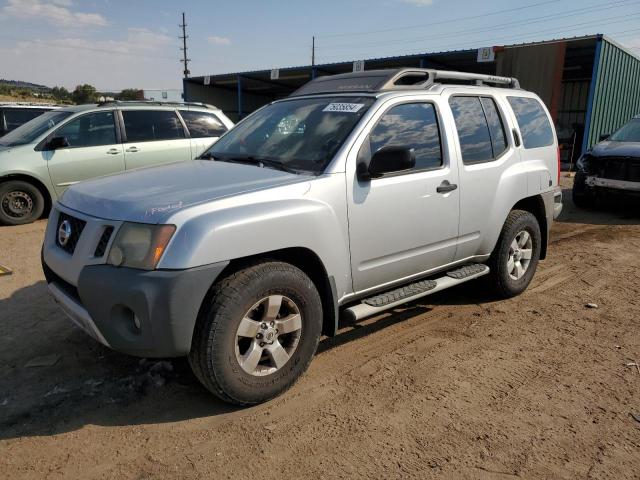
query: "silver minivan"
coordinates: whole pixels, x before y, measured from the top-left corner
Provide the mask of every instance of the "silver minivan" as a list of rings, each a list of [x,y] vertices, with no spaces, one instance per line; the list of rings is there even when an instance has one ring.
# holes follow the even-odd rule
[[[69,186],[87,179],[152,165],[191,160],[199,156],[234,124],[220,110],[210,105],[190,103],[114,102],[75,106],[54,110],[43,114],[0,138],[0,224],[13,225],[30,223],[38,219]]]

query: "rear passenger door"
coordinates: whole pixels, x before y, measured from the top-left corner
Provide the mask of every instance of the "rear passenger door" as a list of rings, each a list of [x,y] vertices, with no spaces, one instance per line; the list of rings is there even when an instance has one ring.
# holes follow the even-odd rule
[[[486,233],[495,231],[496,226],[491,224],[492,212],[497,208],[502,210],[504,206],[495,204],[500,200],[496,193],[502,188],[501,181],[504,176],[509,174],[509,168],[514,166],[520,161],[519,153],[511,140],[505,108],[500,99],[489,95],[452,95],[448,99],[457,132],[460,175],[460,234],[455,260],[491,253],[482,251]]]
[[[225,126],[215,114],[208,112],[183,110],[179,110],[182,117],[189,132],[191,141],[191,154],[192,158],[196,158],[206,151],[219,137],[228,130]]]
[[[181,161],[186,161],[192,159],[190,142],[183,124],[176,111],[172,110],[132,109],[120,110],[123,127],[125,162],[127,170],[159,164]]]

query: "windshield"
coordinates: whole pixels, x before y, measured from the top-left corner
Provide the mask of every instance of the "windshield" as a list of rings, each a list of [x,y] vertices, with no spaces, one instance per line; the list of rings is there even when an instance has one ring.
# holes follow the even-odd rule
[[[0,138],[0,145],[10,147],[28,144],[33,142],[41,135],[74,113],[67,111],[61,111],[57,110],[48,112],[24,124]]]
[[[274,103],[257,112],[231,130],[209,149],[202,157],[219,160],[236,161],[251,160],[262,165],[278,165],[289,170],[321,173],[331,160],[355,126],[376,99],[369,97],[324,97],[320,98],[303,98]]]
[[[609,141],[622,142],[640,142],[640,119],[633,119],[622,127],[616,132],[609,137]]]

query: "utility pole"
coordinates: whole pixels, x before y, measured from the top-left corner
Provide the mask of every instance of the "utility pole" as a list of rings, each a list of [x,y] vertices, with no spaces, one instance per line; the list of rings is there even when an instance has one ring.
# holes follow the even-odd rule
[[[183,59],[179,61],[184,64],[184,68],[183,73],[185,78],[188,78],[190,74],[188,67],[188,62],[191,60],[187,56],[187,45],[186,41],[188,37],[186,33],[186,27],[187,25],[185,19],[185,14],[186,13],[182,12],[182,24],[178,26],[182,28],[182,36],[178,37],[183,40],[183,47],[179,48],[183,51]]]
[[[311,61],[312,67],[315,67],[315,36],[313,36],[312,39],[312,57]]]

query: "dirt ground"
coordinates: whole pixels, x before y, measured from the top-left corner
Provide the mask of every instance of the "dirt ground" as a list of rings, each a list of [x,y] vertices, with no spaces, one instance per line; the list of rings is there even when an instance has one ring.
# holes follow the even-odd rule
[[[142,361],[107,350],[76,329],[48,298],[38,262],[44,221],[25,227],[0,227],[0,262],[14,269],[14,275],[0,278],[0,476],[4,478],[262,478],[506,478],[613,479],[640,478],[640,424],[630,413],[640,414],[640,371],[625,364],[640,360],[640,215],[635,208],[622,213],[612,206],[595,212],[577,211],[566,198],[564,214],[553,229],[548,258],[541,264],[531,286],[522,296],[506,301],[488,301],[475,282],[355,325],[345,325],[337,337],[323,340],[308,373],[284,396],[255,408],[237,409],[215,400],[197,383],[184,359],[167,362]],[[26,366],[34,359],[51,366]]]

